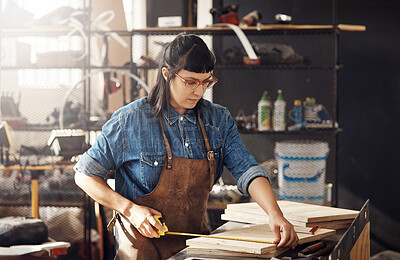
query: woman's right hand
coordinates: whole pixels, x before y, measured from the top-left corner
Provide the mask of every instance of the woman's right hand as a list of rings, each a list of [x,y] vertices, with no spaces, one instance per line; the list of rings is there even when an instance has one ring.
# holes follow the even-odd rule
[[[160,212],[154,209],[148,207],[137,205],[135,205],[130,208],[129,213],[125,215],[133,225],[139,232],[139,233],[145,237],[154,238],[159,238],[160,236],[155,228],[161,231],[166,231],[160,223],[155,220],[154,215],[163,216]]]

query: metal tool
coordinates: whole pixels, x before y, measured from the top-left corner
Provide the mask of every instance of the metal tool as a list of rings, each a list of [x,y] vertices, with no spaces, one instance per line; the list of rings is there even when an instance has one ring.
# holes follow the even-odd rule
[[[309,254],[317,251],[325,247],[326,247],[326,243],[322,241],[311,245],[300,251],[300,253],[304,255],[308,255]]]

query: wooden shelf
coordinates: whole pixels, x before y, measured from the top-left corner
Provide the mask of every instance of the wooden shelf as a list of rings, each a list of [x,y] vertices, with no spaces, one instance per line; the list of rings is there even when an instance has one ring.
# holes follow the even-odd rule
[[[21,170],[30,170],[34,171],[41,170],[57,170],[55,169],[64,170],[73,170],[73,165],[40,165],[36,166],[32,165],[24,166],[17,165],[13,165],[11,166],[0,166],[0,171],[9,170],[13,171],[14,170],[18,171]]]
[[[328,129],[306,129],[294,131],[264,131],[250,130],[242,131],[244,130],[239,130],[240,135],[241,134],[248,134],[277,135],[287,135],[285,134],[294,135],[309,135],[307,134],[314,135],[314,134],[321,135],[333,135],[342,132],[342,129],[340,128],[335,129],[331,128],[326,128]]]
[[[134,29],[130,32],[142,34],[151,33],[151,34],[158,33],[166,33],[187,31],[196,32],[200,33],[224,31],[232,31],[229,27],[223,26],[218,26],[216,25],[212,27],[199,28],[195,27],[170,27],[168,28],[152,27],[140,29]],[[258,27],[256,26],[245,27],[247,28],[241,28],[244,32],[251,31],[279,30],[333,30],[335,26],[331,25],[304,25],[282,24],[264,24]],[[366,31],[366,26],[360,25],[338,24],[337,28],[342,31]]]

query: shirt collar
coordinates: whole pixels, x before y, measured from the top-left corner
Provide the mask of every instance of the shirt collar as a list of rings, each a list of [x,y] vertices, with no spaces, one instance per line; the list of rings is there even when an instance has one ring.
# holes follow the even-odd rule
[[[196,124],[197,118],[195,113],[193,109],[188,109],[184,115],[180,115],[174,108],[170,106],[170,116],[169,125],[171,125],[175,123],[176,121],[182,117],[186,118],[188,121],[194,124]],[[168,122],[168,110],[164,110],[166,111],[163,111],[163,115],[166,121]]]

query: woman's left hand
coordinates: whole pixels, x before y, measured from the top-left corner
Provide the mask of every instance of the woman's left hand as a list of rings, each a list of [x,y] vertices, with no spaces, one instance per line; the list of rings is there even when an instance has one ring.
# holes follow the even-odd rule
[[[284,247],[290,247],[293,249],[297,246],[299,239],[296,232],[295,231],[293,225],[286,220],[282,215],[278,214],[276,215],[270,215],[269,218],[269,225],[271,230],[275,236],[275,240],[272,242],[277,243],[277,248]]]

